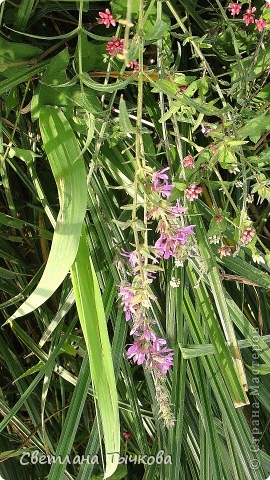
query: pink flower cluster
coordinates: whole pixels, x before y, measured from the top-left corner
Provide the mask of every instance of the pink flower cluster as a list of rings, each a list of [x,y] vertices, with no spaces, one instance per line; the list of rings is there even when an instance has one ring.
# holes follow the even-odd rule
[[[225,256],[230,256],[231,254],[231,247],[229,247],[223,246],[218,249],[218,252],[220,256],[220,258],[223,258]]]
[[[107,45],[106,49],[109,53],[112,56],[114,56],[118,54],[116,53],[123,54],[124,43],[124,39],[118,39],[114,36],[113,35],[113,40],[108,42]]]
[[[166,260],[171,257],[176,257],[178,245],[184,245],[187,239],[187,235],[194,235],[193,229],[196,225],[191,225],[186,227],[181,227],[175,228],[172,226],[170,230],[164,231],[156,242],[154,247],[156,256],[164,258]]]
[[[254,228],[250,227],[245,227],[241,237],[241,242],[245,245],[249,244],[252,240],[255,234],[255,232]]]
[[[124,39],[119,39],[113,35],[112,40],[111,40],[107,43],[106,50],[111,56],[115,56],[118,54],[123,54],[124,46]],[[100,19],[98,21],[99,24],[104,24],[107,29],[111,26],[109,25],[116,26],[116,21],[115,19],[108,8],[107,9],[106,7],[105,12],[99,12]],[[131,68],[135,71],[139,71],[139,66],[137,60],[134,60],[129,63],[129,68]]]
[[[260,19],[255,19],[255,17],[256,7],[252,7],[250,6],[246,9],[246,13],[243,16],[243,22],[244,20],[246,27],[250,24],[255,24],[259,32],[260,31],[261,31],[268,26],[268,24],[264,19],[263,17],[258,18]],[[241,4],[237,3],[229,3],[228,8],[230,11],[231,15],[236,16],[234,15],[239,15],[242,8],[242,4]],[[265,5],[265,9],[270,7],[270,2],[267,0]]]
[[[137,337],[134,341],[133,345],[128,349],[127,354],[128,358],[133,358],[133,361],[139,365],[145,363],[146,367],[150,368],[152,370],[158,371],[162,375],[166,375],[169,369],[173,364],[173,350],[167,347],[166,344],[167,343],[165,339],[159,338],[149,329],[146,324],[145,329],[141,326],[141,331],[134,331],[134,335]]]
[[[99,12],[99,16],[101,17],[98,21],[99,24],[104,24],[106,28],[109,28],[111,26],[109,25],[116,26],[116,22],[113,16],[108,8],[107,9],[106,7],[105,12]]]
[[[202,187],[198,187],[197,185],[198,184],[194,182],[190,184],[188,188],[185,189],[185,194],[186,198],[190,201],[195,201],[193,200],[198,199],[199,195],[202,191]]]

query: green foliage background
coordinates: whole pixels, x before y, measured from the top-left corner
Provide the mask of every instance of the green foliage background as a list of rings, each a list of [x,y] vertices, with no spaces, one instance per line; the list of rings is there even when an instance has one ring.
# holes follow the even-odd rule
[[[270,475],[269,388],[270,358],[269,342],[270,234],[268,217],[270,196],[268,131],[270,91],[269,74],[270,45],[268,28],[260,34],[253,25],[246,28],[241,18],[231,18],[225,1],[170,0],[93,2],[7,0],[0,5],[1,184],[0,189],[0,271],[2,328],[0,332],[0,474],[6,479],[100,479],[105,475],[113,479],[237,479],[264,480]],[[118,297],[118,286],[126,266],[120,250],[131,250],[134,243],[130,206],[138,193],[137,230],[142,224],[141,204],[145,192],[143,184],[136,185],[136,140],[142,139],[147,165],[157,171],[169,165],[174,187],[172,198],[187,204],[189,221],[196,224],[196,248],[189,250],[183,267],[175,267],[170,259],[152,286],[157,300],[152,306],[158,335],[165,337],[175,352],[175,364],[166,381],[176,425],[167,431],[159,417],[153,381],[148,371],[127,361],[125,350],[131,339]],[[21,455],[38,450],[42,454],[98,457],[95,463],[20,464]],[[123,57],[108,58],[105,45],[115,34],[128,40],[127,60],[140,59],[148,69],[139,75],[130,71]],[[139,455],[156,456],[161,450],[173,460],[167,463],[143,465],[135,461]],[[193,181],[203,186],[203,193],[195,203],[187,203],[184,197],[184,189]],[[109,7],[119,24],[108,29],[97,23],[98,13]],[[257,232],[249,246],[241,245],[241,232],[250,224]],[[215,237],[232,249],[232,255],[219,258]],[[182,159],[189,154],[195,158],[195,170],[185,170]],[[269,12],[261,1],[255,1],[257,11],[268,21]],[[117,466],[118,456],[128,455],[134,460]],[[173,279],[181,280],[177,288],[170,287]],[[148,236],[154,241],[154,227]]]

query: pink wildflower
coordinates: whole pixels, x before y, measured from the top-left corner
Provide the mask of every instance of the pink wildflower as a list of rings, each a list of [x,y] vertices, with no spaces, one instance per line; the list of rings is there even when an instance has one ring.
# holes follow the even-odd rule
[[[191,225],[186,227],[180,227],[177,231],[175,235],[172,235],[168,233],[161,233],[160,237],[156,242],[154,247],[156,251],[156,257],[162,257],[166,260],[170,258],[171,256],[175,257],[176,251],[178,244],[183,245],[186,243],[187,235],[194,235],[193,229],[196,225]]]
[[[247,27],[250,23],[254,23],[255,21],[254,12],[256,11],[256,7],[251,7],[246,10],[246,14],[243,17],[243,21],[244,19],[246,25]]]
[[[139,69],[139,65],[137,60],[132,60],[134,61],[130,61],[130,64],[129,62],[128,67],[133,69],[134,71],[138,71]]]
[[[255,232],[254,228],[250,227],[245,227],[241,237],[241,242],[246,245],[250,243],[253,238],[255,234]]]
[[[266,9],[270,8],[270,0],[266,0],[266,2],[264,8]]]
[[[231,15],[239,15],[240,11],[241,11],[242,5],[237,3],[231,3],[228,5],[228,9],[231,11]]]
[[[108,8],[107,9],[106,7],[105,12],[99,12],[99,16],[101,17],[98,21],[99,24],[104,24],[106,28],[109,28],[111,26],[109,25],[116,26],[116,22],[113,16]]]
[[[121,306],[122,306],[125,313],[126,319],[128,322],[131,318],[132,309],[131,304],[131,303],[133,296],[133,292],[130,284],[126,284],[128,285],[122,285],[120,286],[119,295],[122,299],[122,301]]]
[[[262,17],[260,19],[256,19],[255,22],[256,25],[259,32],[260,32],[269,25],[268,24]]]
[[[198,183],[193,182],[195,183],[190,184],[189,187],[184,190],[186,198],[190,201],[195,201],[193,200],[198,199],[199,195],[202,191],[202,187],[198,187],[197,184]]]
[[[231,249],[232,248],[228,247],[223,246],[225,247],[220,247],[218,250],[218,252],[220,256],[220,258],[224,258],[222,257],[227,256],[231,255]]]
[[[192,169],[195,168],[195,165],[193,157],[190,155],[186,156],[183,160],[183,163],[184,167],[188,169]]]
[[[215,219],[217,223],[223,222],[222,221],[222,217],[220,216],[216,216]]]
[[[145,363],[146,367],[149,367],[154,370],[165,376],[168,370],[173,364],[173,356],[174,354],[172,349],[166,347],[166,340],[161,338],[157,338],[153,332],[151,334],[147,339],[143,332],[142,334],[136,332],[137,337],[134,341],[133,345],[128,349],[127,354],[128,358],[133,358],[133,361],[139,365]]]
[[[137,265],[139,264],[138,256],[137,255],[136,251],[130,252],[126,252],[126,251],[122,249],[122,255],[126,257],[128,257],[130,264],[133,268]]]
[[[124,39],[118,39],[114,36],[112,41],[109,41],[107,44],[106,50],[108,51],[111,56],[115,56],[117,53],[122,54],[123,54],[124,43]]]
[[[171,196],[171,192],[169,192],[173,189],[173,185],[168,184],[168,175],[164,174],[166,173],[163,173],[170,169],[167,167],[162,170],[153,174],[153,183],[152,188],[155,192],[160,193],[162,197],[167,198]]]
[[[123,432],[123,437],[126,439],[130,439],[131,437],[132,436],[130,432]]]

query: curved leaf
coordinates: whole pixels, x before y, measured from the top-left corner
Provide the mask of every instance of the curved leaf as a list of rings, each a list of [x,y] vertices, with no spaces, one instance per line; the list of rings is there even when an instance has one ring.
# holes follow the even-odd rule
[[[58,189],[60,208],[53,237],[50,254],[44,271],[39,283],[34,291],[9,319],[10,321],[33,311],[41,305],[55,292],[66,276],[75,259],[79,244],[82,223],[85,215],[87,198],[86,174],[80,148],[76,138],[67,119],[59,108],[50,107],[41,109],[40,124],[44,146]]]

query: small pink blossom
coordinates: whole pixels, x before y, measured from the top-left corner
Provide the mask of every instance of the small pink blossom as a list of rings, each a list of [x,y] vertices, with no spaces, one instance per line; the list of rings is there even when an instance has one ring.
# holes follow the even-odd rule
[[[183,160],[183,163],[184,167],[188,169],[192,169],[195,168],[195,165],[193,157],[190,155],[186,156]]]
[[[222,217],[220,216],[216,216],[215,219],[217,223],[223,222],[222,221]]]
[[[193,200],[198,199],[199,195],[202,191],[202,187],[198,187],[197,184],[198,183],[193,182],[195,183],[190,184],[189,187],[184,190],[186,198],[190,201],[195,201]]]
[[[223,258],[225,256],[230,256],[231,254],[231,249],[232,248],[228,247],[223,246],[225,247],[220,247],[218,250],[218,252],[220,256],[220,258]]]
[[[173,185],[168,184],[168,175],[163,172],[169,171],[169,167],[167,167],[162,170],[154,173],[153,176],[153,182],[152,189],[156,192],[160,194],[161,194],[161,196],[165,198],[169,198],[171,195],[171,190],[173,189]]]
[[[126,251],[122,249],[122,255],[126,257],[128,257],[130,264],[133,268],[137,265],[139,264],[138,256],[136,252],[137,251],[130,252],[126,252]]]
[[[131,315],[132,311],[131,302],[134,295],[131,287],[131,283],[126,285],[121,285],[119,291],[119,296],[120,296],[122,300],[121,305],[122,306],[125,313],[126,319],[128,322],[131,318]],[[136,307],[133,306],[133,311]]]
[[[131,437],[132,436],[130,432],[123,432],[123,437],[126,439],[130,439]]]
[[[214,145],[216,144],[212,143],[209,145],[213,148],[211,148],[213,153],[215,154],[218,150],[218,148]]]
[[[240,11],[241,11],[242,5],[238,3],[231,3],[228,5],[228,9],[231,11],[231,15],[239,15]]]
[[[187,235],[193,235],[194,233],[193,229],[196,225],[190,225],[190,226],[178,228],[175,234],[165,233],[161,233],[160,237],[156,242],[154,247],[156,251],[156,257],[162,257],[166,260],[170,258],[171,256],[175,257],[178,244],[183,245],[185,244],[187,239]]]
[[[256,25],[259,32],[264,31],[262,30],[268,26],[268,23],[261,17],[260,19],[256,19],[255,22]]]
[[[111,26],[109,25],[116,26],[116,22],[113,16],[108,8],[107,9],[106,7],[105,12],[99,12],[99,16],[101,17],[98,21],[99,24],[104,24],[106,28],[109,28]]]
[[[245,23],[247,27],[250,23],[254,23],[255,21],[254,12],[256,11],[256,7],[251,7],[246,10],[246,14],[243,15],[243,19],[245,22]]]
[[[250,243],[253,238],[255,234],[255,232],[254,228],[250,227],[245,227],[245,228],[242,234],[241,238],[241,242],[246,245]]]
[[[150,338],[146,338],[143,331],[142,333],[136,332],[137,337],[134,341],[133,345],[128,349],[127,354],[127,358],[133,358],[133,361],[139,365],[145,363],[146,367],[148,367],[165,376],[168,370],[173,364],[173,357],[174,353],[172,349],[166,347],[166,340],[161,338],[157,338],[152,331]]]
[[[122,54],[123,54],[124,43],[124,39],[118,39],[114,36],[112,41],[109,41],[107,44],[106,50],[108,51],[111,56],[115,56],[117,53]]]
[[[266,0],[266,2],[264,8],[266,9],[270,8],[270,0]]]
[[[134,61],[130,61],[130,64],[129,62],[128,67],[133,69],[134,71],[138,71],[139,69],[139,65],[137,60],[132,60]]]

